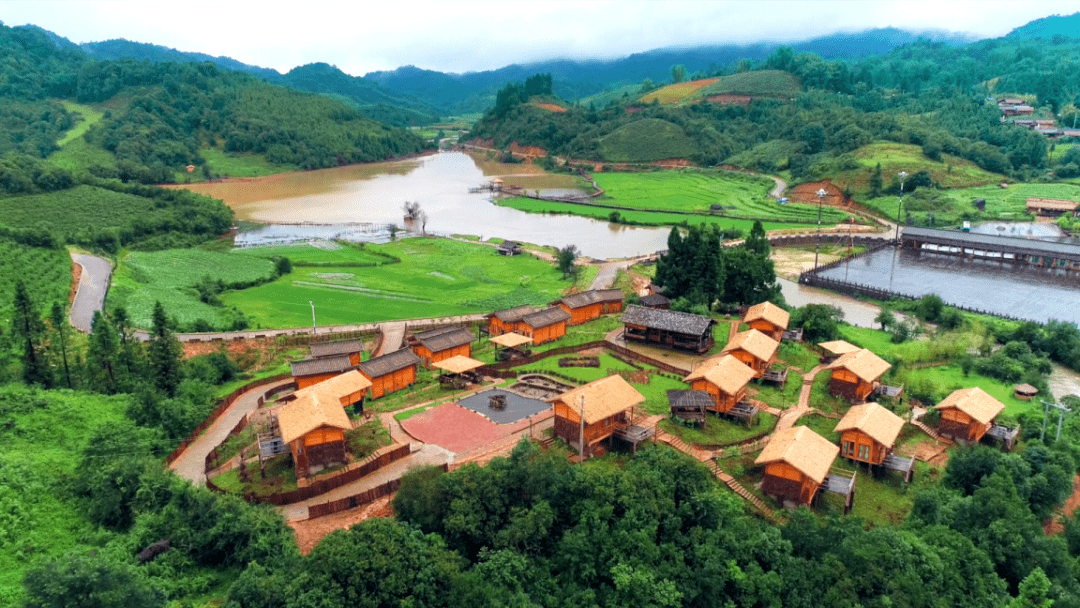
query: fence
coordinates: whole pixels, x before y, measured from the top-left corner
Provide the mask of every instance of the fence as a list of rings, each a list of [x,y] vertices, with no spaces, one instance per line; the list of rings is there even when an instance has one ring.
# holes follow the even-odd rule
[[[271,377],[251,382],[237,389],[224,398],[215,410],[166,458],[166,465],[171,464],[185,450],[211,425],[232,405],[239,396],[259,386],[274,383],[292,377],[290,373],[284,373]]]
[[[492,364],[479,368],[478,372],[494,377],[501,373],[505,373],[511,367],[522,367],[550,357],[564,355],[594,348],[605,348],[617,354],[620,359],[624,358],[655,367],[664,371],[682,376],[690,372],[689,371],[615,344],[601,340],[570,346],[556,348],[520,359]]]
[[[392,480],[366,491],[345,498],[314,505],[308,506],[308,519],[320,517],[366,505],[378,499],[392,494],[400,488],[401,478]],[[441,467],[444,472],[449,472],[449,465],[444,463]]]
[[[723,451],[720,457],[733,457],[755,452],[762,450],[769,443],[770,435],[765,436],[735,445],[719,448],[715,451]]]

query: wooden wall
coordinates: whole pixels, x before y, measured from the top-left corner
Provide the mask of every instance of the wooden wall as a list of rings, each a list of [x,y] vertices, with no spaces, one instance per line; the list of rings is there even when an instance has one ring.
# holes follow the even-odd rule
[[[809,505],[812,501],[819,485],[807,478],[800,472],[789,464],[782,462],[767,463],[762,485],[762,491],[769,496],[777,497],[781,502],[786,500],[801,504]]]
[[[721,390],[715,385],[703,378],[697,378],[690,383],[693,390],[699,390],[707,392],[713,397],[714,407],[710,410],[720,413],[725,413],[731,410],[737,403],[743,399],[746,393],[746,388],[744,387],[735,395],[729,395]]]
[[[368,378],[372,383],[371,391],[373,400],[379,398],[386,394],[398,391],[412,384],[416,381],[416,366],[413,365],[382,376],[372,378]]]
[[[941,409],[941,416],[938,428],[939,432],[962,440],[974,442],[980,441],[992,424],[982,425],[957,408]]]
[[[293,457],[297,477],[306,477],[312,467],[321,466],[325,468],[338,464],[344,464],[347,460],[345,453],[344,433],[341,429],[325,426],[314,430],[293,441],[290,446]]]
[[[303,389],[334,377],[340,374],[342,372],[327,372],[329,373],[317,374],[308,376],[294,377],[297,385],[297,390]]]
[[[842,368],[837,368],[832,371],[829,390],[831,394],[841,396],[853,402],[864,402],[873,390],[873,384],[863,381],[850,371]]]
[[[841,456],[847,459],[859,462],[863,462],[874,465],[880,465],[888,454],[888,450],[881,444],[875,441],[863,432],[855,429],[843,431],[841,438]],[[869,455],[865,458],[860,457],[860,447],[869,448]]]
[[[430,367],[431,363],[442,361],[453,357],[459,355],[468,357],[471,356],[471,344],[466,344],[441,351],[434,352],[422,345],[413,346],[414,353],[423,360],[425,367]]]
[[[533,345],[538,345],[553,341],[565,335],[567,326],[565,320],[560,322],[547,326],[534,329],[524,324],[523,335],[533,338]]]
[[[580,417],[577,410],[561,401],[556,401],[554,405],[555,419],[555,434],[569,443],[577,443],[581,432],[580,425]],[[591,445],[612,435],[616,428],[616,420],[622,412],[585,426],[584,435],[586,445]]]
[[[748,324],[750,328],[755,329],[765,334],[776,341],[782,340],[783,330],[763,319],[758,319]]]
[[[604,308],[602,302],[597,302],[589,305],[574,309],[569,308],[567,305],[560,303],[561,308],[571,315],[569,325],[578,325],[597,318],[603,314]]]
[[[493,315],[490,319],[488,328],[491,336],[496,336],[508,333],[520,333],[523,331],[524,323],[520,321],[515,322],[505,323],[497,317]]]
[[[760,378],[768,368],[772,361],[763,361],[758,359],[748,352],[742,349],[736,349],[728,352],[735,358],[753,369],[756,373],[755,377]]]

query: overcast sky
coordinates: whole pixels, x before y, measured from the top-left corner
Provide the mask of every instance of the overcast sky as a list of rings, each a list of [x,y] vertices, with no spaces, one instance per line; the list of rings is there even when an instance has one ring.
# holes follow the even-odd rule
[[[938,29],[987,37],[997,37],[1029,21],[1053,14],[1071,14],[1080,9],[1076,1],[1011,0],[803,1],[560,1],[459,1],[383,0],[376,2],[312,0],[80,0],[0,0],[0,19],[7,27],[32,23],[79,43],[120,38],[220,56],[285,72],[297,66],[318,61],[333,64],[353,76],[408,65],[447,72],[478,71],[551,58],[612,58],[657,48],[683,45],[745,43],[760,41],[794,42],[839,31],[854,31],[890,26],[912,30]]]

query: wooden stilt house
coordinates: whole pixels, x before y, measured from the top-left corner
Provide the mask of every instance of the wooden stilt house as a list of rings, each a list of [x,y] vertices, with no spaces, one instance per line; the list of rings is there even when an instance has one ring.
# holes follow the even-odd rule
[[[711,398],[710,410],[719,413],[727,413],[745,398],[747,385],[756,375],[756,371],[729,354],[708,359],[696,368],[684,379],[694,390],[706,392]]]
[[[623,292],[619,289],[606,289],[602,290],[590,290],[562,298],[555,303],[572,316],[569,325],[577,325],[594,319],[604,314],[617,313],[623,311]]]
[[[444,327],[416,334],[409,339],[409,345],[412,350],[423,362],[426,367],[430,367],[432,363],[442,361],[455,356],[469,357],[471,353],[471,343],[475,338],[472,332],[463,327]]]
[[[699,424],[704,428],[706,425],[707,411],[713,408],[713,396],[701,390],[667,390],[666,394],[668,398],[672,417],[685,421],[689,421]]]
[[[551,307],[543,310],[528,314],[522,317],[520,324],[522,335],[532,338],[532,343],[536,345],[553,341],[566,335],[568,324],[571,318],[561,307]]]
[[[585,457],[592,453],[598,443],[613,436],[617,431],[633,424],[633,411],[635,406],[644,402],[645,398],[619,375],[613,375],[589,383],[566,392],[552,399],[555,417],[554,422],[554,433],[576,449]],[[579,439],[583,433],[585,449],[581,449]],[[584,419],[584,429],[582,434],[582,419]]]
[[[841,456],[851,461],[865,463],[872,466],[881,466],[903,472],[909,482],[915,459],[896,456],[891,452],[903,427],[904,420],[878,403],[866,403],[851,407],[835,428],[835,432],[840,433]]]
[[[349,357],[351,365],[356,366],[361,362],[364,349],[364,343],[360,340],[345,340],[347,341],[319,342],[310,344],[311,358],[318,358],[333,357],[345,355]]]
[[[711,328],[717,323],[710,318],[695,314],[668,310],[648,308],[632,304],[619,319],[624,325],[623,339],[666,348],[685,350],[701,354],[706,352],[715,344]]]
[[[978,387],[955,390],[934,408],[940,412],[939,433],[966,443],[977,443],[992,428],[994,419],[1005,409],[1003,404]]]
[[[772,364],[776,362],[780,343],[754,328],[735,335],[722,350],[722,354],[729,354],[754,370],[756,377],[761,378]]]
[[[857,403],[865,401],[874,390],[883,374],[890,369],[891,365],[867,349],[861,349],[841,356],[827,366],[831,369],[830,394],[842,396],[852,402]]]
[[[359,365],[358,370],[372,382],[371,391],[373,400],[379,398],[386,394],[400,390],[416,382],[417,367],[421,360],[409,349],[402,349],[391,353],[374,358]]]
[[[344,408],[362,400],[371,384],[369,380],[354,370],[297,392],[296,399],[280,407],[276,414],[282,441],[289,445],[298,477],[305,477],[325,468],[348,463],[344,433],[353,427]]]
[[[335,356],[306,359],[290,363],[291,371],[298,390],[306,388],[343,373],[355,367],[348,354]]]
[[[790,314],[785,310],[769,302],[765,302],[749,307],[743,317],[742,321],[748,324],[750,328],[759,331],[778,342],[782,339],[783,335],[789,324]]]
[[[536,311],[534,307],[528,305],[524,305],[513,308],[497,311],[488,315],[488,321],[487,326],[489,334],[493,336],[497,336],[507,333],[522,333],[523,335],[521,322],[523,317]]]
[[[824,353],[820,360],[824,364],[831,363],[840,357],[848,353],[857,352],[861,348],[842,340],[826,342],[818,344]]]
[[[781,504],[786,501],[799,505],[810,505],[828,477],[833,463],[840,451],[838,447],[805,426],[796,426],[775,433],[754,463],[766,465],[761,489],[765,494],[776,498]]]

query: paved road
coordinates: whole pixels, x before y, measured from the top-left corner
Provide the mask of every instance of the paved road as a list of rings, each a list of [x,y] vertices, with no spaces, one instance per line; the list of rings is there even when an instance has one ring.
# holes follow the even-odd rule
[[[783,193],[787,186],[786,182],[777,177],[773,176],[766,176],[774,181],[775,185],[774,189],[770,191],[770,195],[774,198],[779,199],[783,197]]]
[[[75,297],[70,310],[70,321],[73,326],[84,332],[90,333],[94,312],[102,309],[109,286],[112,269],[111,263],[104,258],[83,254],[71,253],[72,260],[83,268]]]

